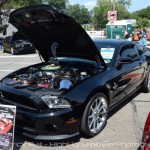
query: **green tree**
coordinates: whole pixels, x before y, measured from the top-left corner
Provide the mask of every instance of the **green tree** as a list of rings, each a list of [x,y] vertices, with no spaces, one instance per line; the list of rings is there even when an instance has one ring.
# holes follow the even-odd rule
[[[0,7],[1,7],[5,4],[9,2],[11,0],[0,0]]]
[[[131,13],[131,18],[138,20],[137,21],[137,26],[141,28],[146,27],[150,27],[150,5],[149,7],[136,11]]]
[[[54,6],[60,9],[66,9],[67,3],[68,5],[68,0],[49,0],[49,2],[48,0],[49,4]]]
[[[86,24],[90,23],[90,21],[91,15],[87,8],[85,8],[85,7],[78,4],[74,4],[76,5],[68,5],[68,6],[66,10],[67,14],[71,16],[78,22],[81,24]]]
[[[94,25],[98,28],[105,28],[107,23],[108,23],[108,20],[107,15],[108,11],[113,10],[113,6],[111,2],[111,0],[106,1],[102,0],[97,0],[97,5],[93,10],[93,16],[92,21]],[[129,7],[129,2],[130,1],[124,1],[124,2],[124,3],[120,1],[115,1],[115,9],[117,12],[117,18],[118,20],[122,19],[126,19],[130,17],[130,13],[127,11],[126,6],[128,4]],[[128,3],[126,4],[125,2],[128,2]]]
[[[43,2],[43,0],[8,0],[12,2],[8,3],[6,3],[5,6],[5,8],[14,8],[14,9],[26,6],[36,5],[44,3]],[[48,0],[48,4],[52,5],[60,9],[65,9],[68,3],[68,0]]]
[[[8,4],[8,2],[4,4],[2,8],[5,9],[16,9],[22,7],[33,5],[40,4],[42,3],[42,0],[6,0],[10,2]]]
[[[119,5],[122,5],[126,7],[128,7],[132,4],[131,0],[120,0],[117,2],[121,4]]]
[[[132,19],[136,19],[136,21],[139,17],[137,12],[132,12],[130,15]]]
[[[141,28],[146,27],[150,27],[150,20],[146,18],[138,18],[137,22],[137,26]]]
[[[149,7],[136,11],[131,13],[132,18],[137,19],[140,17],[141,18],[146,18],[150,20],[150,5]]]
[[[7,13],[3,13],[5,12],[1,10],[4,9],[4,5],[7,3],[10,3],[11,0],[0,0],[0,32],[4,31],[4,29],[5,31],[8,25],[3,23],[8,20],[8,16]],[[5,17],[5,21],[4,19]]]

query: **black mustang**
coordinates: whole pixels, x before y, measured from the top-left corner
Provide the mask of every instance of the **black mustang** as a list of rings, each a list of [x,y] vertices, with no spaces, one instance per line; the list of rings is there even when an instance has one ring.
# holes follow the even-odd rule
[[[133,42],[122,40],[107,40],[93,41],[80,26],[79,24],[70,17],[59,11],[49,6],[42,5],[40,6],[35,6],[19,9],[11,13],[9,21],[33,43],[43,58],[44,62],[24,68],[10,74],[1,80],[0,85],[0,103],[5,104],[13,105],[17,106],[16,123],[16,128],[24,135],[34,139],[45,140],[52,140],[69,138],[78,134],[88,137],[92,137],[98,134],[104,127],[107,121],[107,115],[109,110],[118,104],[119,101],[123,100],[141,88],[145,92],[149,92],[150,88],[149,61],[149,52],[137,48]]]

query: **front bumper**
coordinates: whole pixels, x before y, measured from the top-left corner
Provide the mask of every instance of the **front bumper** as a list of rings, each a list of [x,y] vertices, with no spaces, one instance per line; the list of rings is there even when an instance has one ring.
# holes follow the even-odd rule
[[[80,119],[77,115],[76,111],[71,109],[67,109],[50,112],[41,112],[41,113],[35,110],[30,110],[26,108],[23,108],[19,106],[17,106],[16,119],[15,130],[23,135],[28,137],[32,139],[39,140],[58,140],[70,138],[79,134],[80,120]],[[0,103],[2,103],[6,105],[11,105],[13,104],[7,103],[8,101],[2,98],[0,98]]]

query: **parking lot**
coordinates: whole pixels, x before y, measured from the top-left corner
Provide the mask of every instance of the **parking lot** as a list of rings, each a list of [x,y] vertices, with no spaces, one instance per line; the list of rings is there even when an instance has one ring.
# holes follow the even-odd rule
[[[142,132],[146,118],[148,114],[150,106],[150,94],[139,93],[137,93],[133,96],[122,103],[116,108],[112,111],[110,112],[109,117],[107,124],[105,128],[99,135],[95,137],[90,139],[86,139],[79,136],[75,138],[64,141],[51,142],[51,141],[46,142],[38,141],[30,141],[24,137],[18,136],[20,135],[15,135],[15,145],[16,149],[25,150],[29,149],[32,150],[41,150],[56,149],[70,149],[74,150],[78,148],[82,149],[91,150],[91,149],[106,150],[110,149],[113,150],[138,150],[142,135]],[[20,68],[41,62],[40,58],[39,58],[38,54],[18,55],[13,55],[5,53],[0,53],[0,79],[9,73],[14,71]]]

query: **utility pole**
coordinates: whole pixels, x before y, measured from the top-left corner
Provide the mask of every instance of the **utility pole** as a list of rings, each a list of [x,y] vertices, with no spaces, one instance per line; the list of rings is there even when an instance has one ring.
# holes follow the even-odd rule
[[[115,0],[111,0],[113,7],[113,11],[115,11]],[[111,25],[111,40],[113,37],[113,25]],[[115,22],[113,21],[112,21],[113,23]]]
[[[113,4],[113,11],[115,11],[115,0],[112,0]]]

